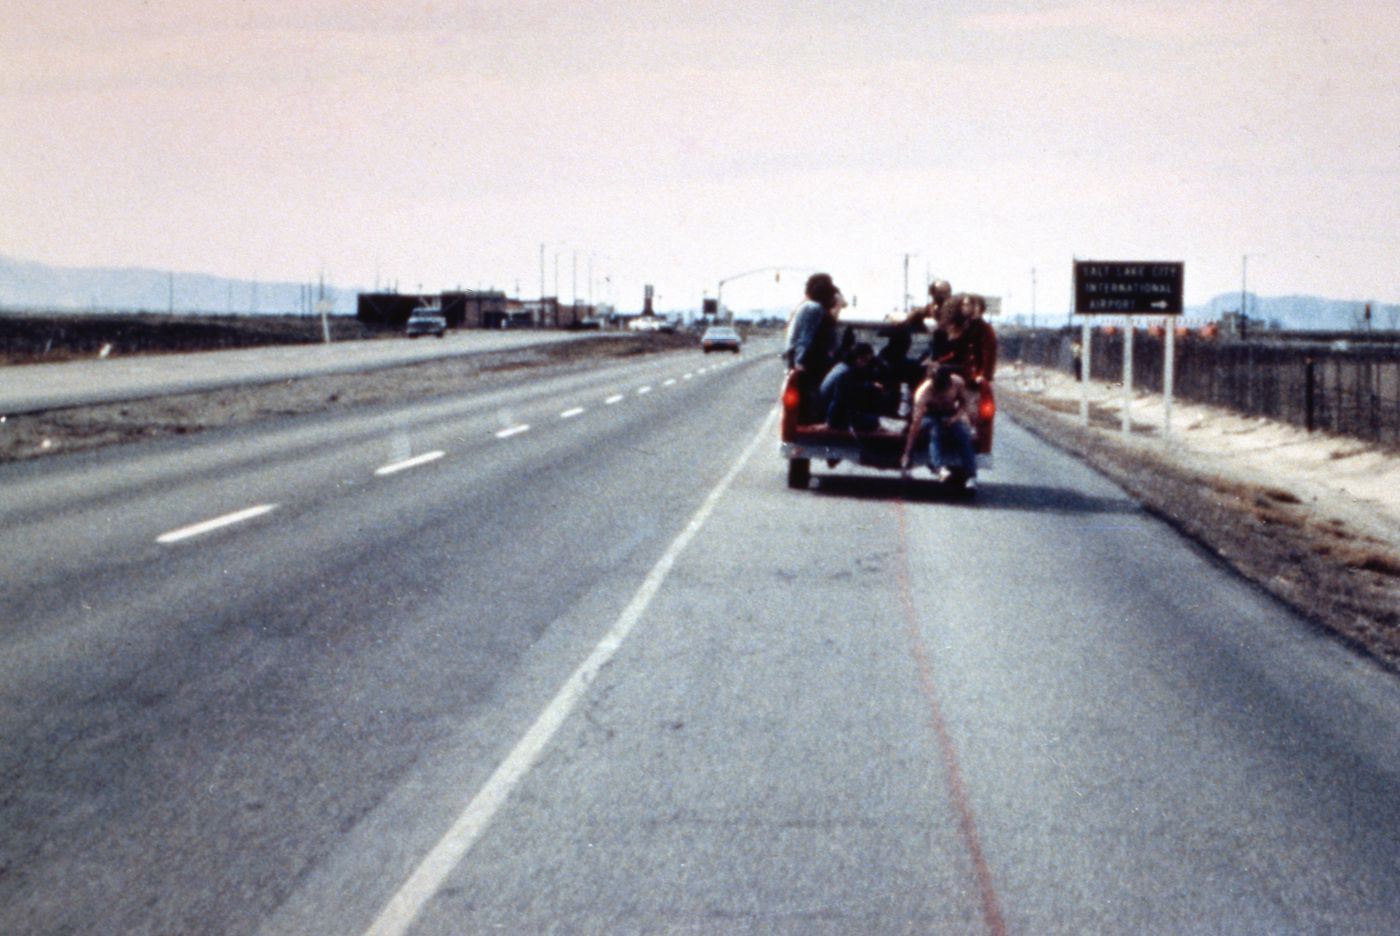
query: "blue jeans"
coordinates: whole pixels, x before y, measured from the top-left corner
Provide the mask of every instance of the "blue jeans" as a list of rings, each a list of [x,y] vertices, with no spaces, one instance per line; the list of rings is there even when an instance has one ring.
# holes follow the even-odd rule
[[[968,477],[975,477],[977,472],[976,454],[971,426],[961,419],[949,423],[926,418],[924,424],[928,432],[930,464],[935,467],[961,468]]]

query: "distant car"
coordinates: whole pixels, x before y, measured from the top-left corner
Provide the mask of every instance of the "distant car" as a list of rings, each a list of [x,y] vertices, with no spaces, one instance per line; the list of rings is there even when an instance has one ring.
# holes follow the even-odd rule
[[[641,315],[631,320],[628,325],[629,330],[643,332],[674,333],[676,325],[668,319],[654,315]]]
[[[702,334],[701,345],[703,351],[708,354],[712,351],[730,351],[740,354],[742,341],[741,336],[734,328],[726,326],[711,326]]]
[[[413,312],[407,323],[405,333],[410,339],[429,334],[435,335],[439,338],[444,338],[446,327],[446,320],[440,310],[424,308]]]

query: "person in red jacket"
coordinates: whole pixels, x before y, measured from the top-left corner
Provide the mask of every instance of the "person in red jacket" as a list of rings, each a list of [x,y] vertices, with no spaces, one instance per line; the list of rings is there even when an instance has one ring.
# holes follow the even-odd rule
[[[993,381],[997,360],[997,341],[994,329],[985,319],[986,302],[983,297],[973,294],[960,294],[950,298],[940,311],[939,322],[930,345],[930,357],[939,364],[954,367],[973,390]]]

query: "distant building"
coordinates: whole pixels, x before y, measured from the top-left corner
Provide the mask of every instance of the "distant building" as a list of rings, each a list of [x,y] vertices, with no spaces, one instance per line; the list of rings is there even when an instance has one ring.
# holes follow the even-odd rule
[[[357,298],[357,319],[367,326],[395,330],[403,329],[414,309],[430,306],[441,308],[449,328],[469,328],[498,327],[508,314],[506,295],[498,291],[457,291],[438,294],[362,293]]]
[[[357,320],[370,327],[398,330],[403,329],[413,311],[422,307],[440,305],[441,297],[433,295],[424,295],[393,293],[360,293],[357,300]],[[450,318],[448,327],[456,327]]]
[[[450,292],[442,294],[442,304],[449,326],[473,329],[499,327],[499,322],[508,315],[508,299],[503,291],[467,291],[463,292]]]

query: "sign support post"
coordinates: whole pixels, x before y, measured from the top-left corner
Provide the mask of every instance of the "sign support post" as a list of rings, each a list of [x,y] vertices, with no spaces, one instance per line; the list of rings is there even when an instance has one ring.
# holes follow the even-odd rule
[[[333,303],[325,299],[319,299],[316,304],[316,310],[320,314],[323,332],[323,337],[324,343],[331,344],[331,333],[328,319],[328,315],[333,307]]]
[[[1164,321],[1165,334],[1164,338],[1165,346],[1163,382],[1164,400],[1164,417],[1163,438],[1164,444],[1171,444],[1172,429],[1171,422],[1174,385],[1175,353],[1175,341],[1176,327],[1174,322],[1169,318]]]
[[[1169,324],[1165,334],[1164,389],[1164,438],[1170,437],[1171,407],[1174,374],[1175,330],[1170,317],[1181,315],[1183,310],[1184,263],[1169,261],[1074,261],[1075,313],[1083,315],[1121,315],[1125,317],[1122,430],[1125,437],[1131,433],[1131,409],[1133,382],[1133,350],[1135,315],[1165,315]],[[1083,355],[1085,360],[1084,377],[1088,377],[1089,326],[1084,326]],[[1088,423],[1087,384],[1081,396],[1081,418]]]
[[[1133,346],[1135,326],[1135,320],[1131,315],[1125,318],[1125,331],[1123,349],[1123,393],[1122,416],[1122,433],[1125,437],[1131,434],[1131,412],[1133,377]]]
[[[1091,350],[1092,329],[1089,318],[1085,317],[1082,322],[1081,357],[1081,389],[1080,412],[1082,425],[1086,427],[1090,425],[1089,388],[1092,355]]]

